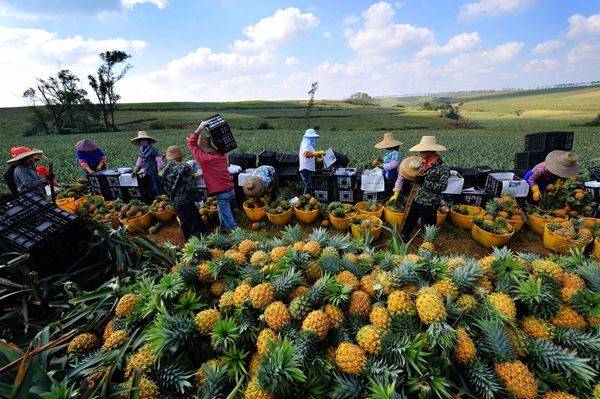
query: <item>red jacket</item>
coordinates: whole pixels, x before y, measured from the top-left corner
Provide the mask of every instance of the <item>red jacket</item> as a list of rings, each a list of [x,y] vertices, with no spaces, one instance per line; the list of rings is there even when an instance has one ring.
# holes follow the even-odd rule
[[[228,169],[228,161],[226,155],[215,152],[204,152],[197,144],[198,138],[198,134],[192,132],[187,139],[187,145],[195,159],[202,169],[203,178],[206,184],[209,195],[228,191],[234,188],[233,181]]]

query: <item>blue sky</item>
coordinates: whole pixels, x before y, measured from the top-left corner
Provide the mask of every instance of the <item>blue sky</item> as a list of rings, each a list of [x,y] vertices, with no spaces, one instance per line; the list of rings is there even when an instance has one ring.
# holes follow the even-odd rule
[[[0,81],[0,105],[22,105],[21,93],[35,82],[35,77],[47,77],[60,68],[69,68],[83,78],[98,68],[97,52],[108,49],[123,49],[131,53],[134,68],[121,84],[124,101],[179,101],[304,98],[312,80],[320,81],[318,98],[343,98],[356,91],[366,91],[374,96],[439,91],[533,86],[578,81],[597,80],[600,63],[600,0],[531,0],[375,1],[115,0],[0,0],[0,73],[11,78]]]

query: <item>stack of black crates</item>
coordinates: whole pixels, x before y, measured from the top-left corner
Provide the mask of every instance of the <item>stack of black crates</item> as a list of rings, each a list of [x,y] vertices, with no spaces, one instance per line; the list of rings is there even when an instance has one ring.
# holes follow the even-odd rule
[[[555,150],[571,151],[573,146],[574,132],[556,131],[554,132],[545,132],[529,134],[525,136],[525,140],[524,151],[515,154],[514,165],[514,173],[522,178],[526,172],[538,164],[544,161],[548,153]]]
[[[359,191],[359,184],[360,176],[355,168],[337,168],[334,173],[337,196],[337,201],[354,204],[359,201],[358,195]]]

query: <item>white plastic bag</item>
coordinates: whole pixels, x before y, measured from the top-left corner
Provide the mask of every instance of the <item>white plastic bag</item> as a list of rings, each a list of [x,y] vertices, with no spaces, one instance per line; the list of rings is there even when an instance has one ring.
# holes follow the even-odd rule
[[[369,170],[363,170],[361,177],[361,190],[369,192],[383,192],[385,189],[385,183],[382,169],[378,168],[374,168]]]

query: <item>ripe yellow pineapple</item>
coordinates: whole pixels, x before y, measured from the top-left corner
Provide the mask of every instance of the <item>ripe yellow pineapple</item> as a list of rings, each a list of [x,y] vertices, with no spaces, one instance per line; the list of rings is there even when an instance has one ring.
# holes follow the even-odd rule
[[[279,261],[285,254],[287,251],[287,247],[276,247],[272,249],[270,254],[271,258],[272,261],[275,262]]]
[[[260,364],[264,357],[264,356],[260,354],[256,352],[252,355],[250,363],[249,375],[252,380],[258,371]]]
[[[146,347],[142,349],[131,357],[128,362],[125,369],[125,375],[128,379],[136,368],[143,374],[147,372],[153,364],[155,360],[155,355],[151,348]]]
[[[388,295],[387,304],[387,309],[389,313],[393,315],[397,314],[414,315],[416,314],[416,308],[414,303],[411,298],[410,294],[404,291],[396,290],[398,291],[393,291]]]
[[[240,306],[249,298],[249,295],[252,288],[249,284],[244,283],[242,284],[241,284],[235,289],[233,298],[235,306],[239,307]]]
[[[366,325],[361,328],[357,333],[357,341],[361,348],[366,352],[373,355],[378,355],[380,350],[380,346],[381,330],[376,327],[372,325]]]
[[[107,341],[106,340],[110,334],[114,331],[114,326],[115,320],[114,318],[110,320],[105,327],[103,333],[103,338],[102,336],[103,341]]]
[[[507,317],[509,320],[514,321],[516,317],[516,307],[514,302],[510,296],[504,293],[493,293],[487,296],[489,302],[495,310]]]
[[[211,284],[210,290],[211,294],[215,297],[219,297],[223,294],[225,286],[225,281],[223,280],[218,280]]]
[[[542,395],[541,399],[579,399],[575,396],[564,392],[548,392],[543,395]]]
[[[159,390],[157,385],[151,380],[145,377],[142,377],[139,382],[138,389],[139,399],[153,399],[158,398],[159,394]]]
[[[492,274],[492,266],[494,262],[498,259],[496,256],[491,255],[480,259],[478,263],[483,272],[486,276],[491,276]]]
[[[424,288],[420,289],[417,295],[416,303],[417,313],[422,322],[426,324],[431,324],[435,322],[441,321],[446,319],[447,313],[444,302],[439,294],[429,286]]]
[[[362,253],[358,256],[357,260],[360,262],[371,263],[373,263],[373,257],[371,254],[367,253]]]
[[[271,303],[273,299],[273,291],[271,285],[267,283],[263,283],[256,286],[251,289],[249,295],[250,301],[253,307],[259,309],[263,309]]]
[[[488,278],[484,276],[483,278],[479,279],[477,283],[477,287],[484,292],[488,293],[492,291],[493,291],[493,285],[489,278]]]
[[[224,254],[224,251],[220,249],[216,248],[210,250],[212,258],[212,259],[216,260],[221,258]]]
[[[600,383],[599,383],[594,387],[592,399],[600,399]]]
[[[215,326],[220,319],[220,314],[218,310],[214,309],[207,309],[197,313],[195,317],[194,322],[196,328],[201,334],[206,335],[211,334]]]
[[[303,295],[308,292],[309,288],[308,287],[304,285],[301,285],[297,287],[290,293],[289,297],[290,301],[298,297]]]
[[[277,340],[277,335],[273,330],[269,328],[264,328],[259,334],[256,342],[257,350],[260,355],[264,355],[268,353],[269,347],[269,343]]]
[[[127,332],[124,330],[115,330],[107,337],[101,349],[104,353],[105,352],[112,350],[123,344],[127,340],[128,336]]]
[[[538,385],[531,371],[521,361],[517,360],[517,361],[498,364],[495,365],[495,370],[501,380],[509,392],[519,399],[533,399],[537,397],[538,393]]]
[[[581,330],[586,327],[586,322],[584,318],[572,308],[568,306],[561,306],[559,312],[551,321],[555,326],[560,327],[579,329]]]
[[[116,306],[115,311],[115,315],[119,317],[126,317],[130,315],[140,300],[139,296],[131,293],[122,296]]]
[[[424,250],[430,252],[434,252],[435,250],[434,240],[439,230],[439,227],[432,225],[427,225],[424,229],[424,239],[423,243],[419,247],[420,250]]]
[[[584,280],[577,275],[568,273],[564,273],[559,281],[562,288],[561,289],[562,298],[564,302],[569,302],[573,294],[579,291],[586,289],[586,285]]]
[[[412,262],[417,262],[421,260],[422,258],[422,257],[416,254],[409,253],[403,258],[407,261]]]
[[[321,251],[321,256],[332,256],[339,257],[339,253],[337,249],[333,247],[328,246],[328,247],[323,248],[322,253]]]
[[[335,356],[335,361],[338,368],[343,372],[354,375],[358,375],[362,374],[367,359],[364,351],[360,346],[347,342],[343,342],[337,348]]]
[[[548,260],[540,259],[535,259],[531,264],[531,271],[533,275],[537,275],[544,274],[549,275],[553,277],[558,280],[560,279],[563,272],[562,268],[556,263],[552,261]]]
[[[354,264],[358,263],[358,256],[355,254],[349,252],[344,254],[343,258],[349,262]]]
[[[250,255],[252,253],[257,250],[258,246],[258,243],[254,241],[247,239],[244,240],[239,243],[238,247],[238,251],[246,256]]]
[[[264,314],[265,321],[270,328],[276,331],[278,330],[286,324],[290,322],[291,318],[290,314],[285,304],[279,301],[272,303],[266,307]]]
[[[242,253],[236,250],[232,249],[230,249],[225,252],[223,256],[227,258],[229,258],[233,260],[236,265],[238,267],[243,265],[246,261],[246,256]]]
[[[249,382],[244,395],[244,399],[275,399],[274,395],[261,389],[258,381],[255,377]]]
[[[329,346],[325,351],[325,358],[329,363],[334,364],[335,364],[336,347],[332,346]]]
[[[305,247],[305,243],[301,241],[298,241],[294,243],[292,247],[293,247],[294,250],[299,251],[304,251]]]
[[[477,306],[478,302],[476,298],[472,295],[468,294],[462,294],[456,299],[455,304],[463,309],[467,312],[473,309]]]
[[[305,244],[304,249],[304,251],[308,252],[313,258],[317,258],[320,256],[321,252],[321,248],[318,242],[314,241],[309,241]]]
[[[336,280],[340,283],[349,286],[353,290],[357,289],[360,285],[359,281],[355,275],[349,271],[345,270],[340,272],[336,275]]]
[[[303,321],[302,326],[302,330],[306,330],[314,332],[317,336],[321,339],[325,338],[331,326],[329,316],[324,312],[319,310],[315,310],[310,312]]]
[[[431,287],[433,290],[437,291],[440,296],[444,299],[449,296],[453,301],[458,295],[458,290],[450,279],[446,278],[436,281]]]
[[[321,269],[317,262],[315,261],[310,261],[307,265],[304,271],[304,274],[308,280],[313,281],[318,280],[321,276]]]
[[[533,338],[551,341],[553,336],[553,331],[552,327],[549,322],[543,319],[535,317],[524,317],[521,322],[522,331],[529,336]]]
[[[376,272],[375,288],[381,293],[388,295],[391,291],[391,282],[390,278],[389,273],[381,270]]]
[[[204,282],[205,283],[214,281],[214,278],[209,274],[208,269],[208,262],[204,262],[198,265],[198,273],[200,282]]]
[[[466,263],[464,259],[460,257],[453,257],[447,260],[448,270],[452,273],[457,267],[466,266]]]
[[[78,352],[79,353],[88,353],[98,348],[101,343],[99,339],[95,334],[89,333],[83,333],[75,336],[69,343],[67,350],[68,353]]]
[[[390,317],[387,309],[383,306],[375,306],[371,311],[369,318],[371,323],[375,326],[382,330],[387,330],[390,326]]]
[[[339,327],[343,323],[345,319],[344,314],[338,307],[330,304],[326,304],[324,308],[325,313],[329,319],[331,327],[335,329]]]
[[[457,361],[461,364],[465,364],[467,363],[476,356],[476,349],[475,345],[473,341],[466,331],[460,326],[457,331],[457,339],[456,344],[454,350],[454,354]]]
[[[253,266],[257,267],[262,266],[270,262],[272,260],[271,259],[270,255],[263,251],[256,251],[251,255],[250,260],[250,264]]]
[[[371,301],[369,295],[365,292],[361,290],[357,290],[352,292],[350,299],[349,308],[348,310],[350,314],[355,314],[360,315],[366,317],[370,314],[371,306]]]
[[[203,385],[205,381],[206,375],[206,368],[209,367],[215,367],[219,365],[220,363],[219,359],[213,358],[203,363],[197,371],[195,375],[199,386]]]
[[[234,297],[234,292],[232,291],[225,291],[221,296],[219,302],[219,307],[222,309],[235,306]]]
[[[361,278],[360,283],[361,289],[365,292],[372,298],[375,294],[375,287],[374,287],[377,282],[377,278],[375,272],[373,272],[365,275]]]

